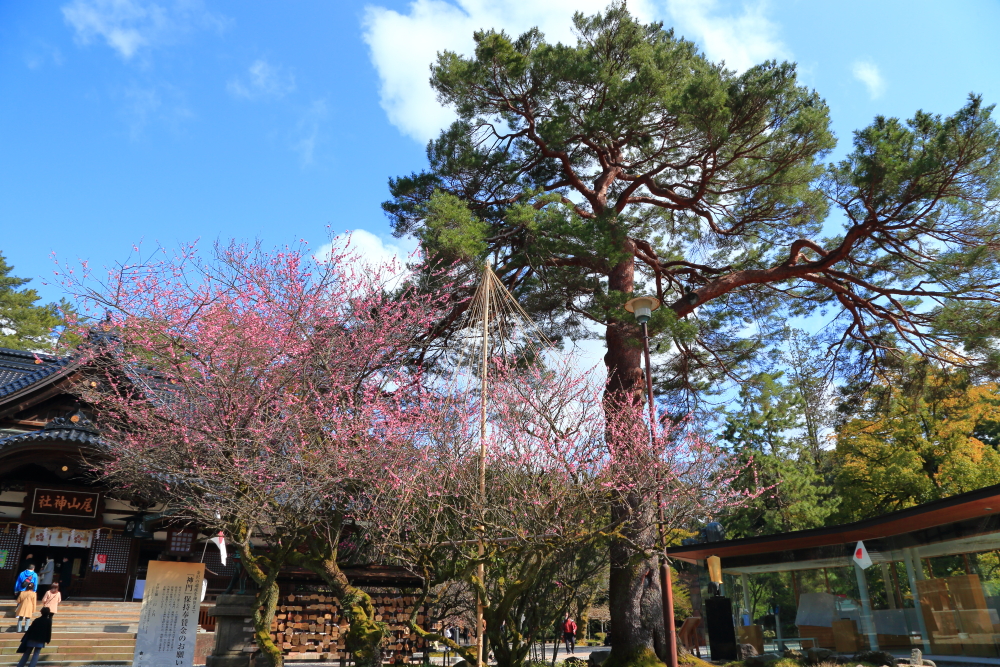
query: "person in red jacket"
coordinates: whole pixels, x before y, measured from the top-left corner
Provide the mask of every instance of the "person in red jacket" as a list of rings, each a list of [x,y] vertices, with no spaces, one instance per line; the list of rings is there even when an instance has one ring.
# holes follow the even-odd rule
[[[575,654],[575,642],[577,629],[577,625],[568,613],[562,625],[563,636],[567,653],[571,654]]]

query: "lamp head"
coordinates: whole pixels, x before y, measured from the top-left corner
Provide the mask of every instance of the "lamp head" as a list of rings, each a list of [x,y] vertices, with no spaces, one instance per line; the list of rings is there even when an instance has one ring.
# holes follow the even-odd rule
[[[630,300],[623,306],[626,310],[634,314],[638,322],[645,323],[650,320],[652,312],[660,307],[660,301],[654,297],[640,296]]]

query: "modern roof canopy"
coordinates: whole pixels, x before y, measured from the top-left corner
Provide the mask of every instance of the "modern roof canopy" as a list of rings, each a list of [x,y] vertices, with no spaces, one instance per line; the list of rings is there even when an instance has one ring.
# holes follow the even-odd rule
[[[798,531],[776,535],[696,544],[669,548],[667,552],[671,558],[694,563],[715,555],[721,558],[724,570],[731,573],[777,571],[843,566],[851,564],[851,551],[858,540],[872,542],[876,559],[897,560],[890,551],[901,548],[918,548],[921,556],[932,556],[1000,548],[1000,484],[869,519],[837,526]]]

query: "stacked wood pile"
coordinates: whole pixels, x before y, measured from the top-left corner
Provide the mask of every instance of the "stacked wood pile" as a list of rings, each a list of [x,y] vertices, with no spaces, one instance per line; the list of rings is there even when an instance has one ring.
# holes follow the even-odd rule
[[[320,594],[287,595],[278,607],[271,633],[273,640],[291,658],[313,658],[313,655],[296,655],[304,653],[313,653],[316,659],[327,661],[351,657],[346,653],[344,639],[348,631],[348,621],[341,611],[338,599]],[[385,622],[388,626],[390,634],[384,647],[383,662],[390,664],[410,664],[414,651],[422,651],[424,643],[420,637],[410,632],[409,619],[415,601],[415,597],[396,594],[379,594],[371,596],[375,611],[375,620]],[[416,622],[423,627],[426,617],[422,607],[416,617]]]

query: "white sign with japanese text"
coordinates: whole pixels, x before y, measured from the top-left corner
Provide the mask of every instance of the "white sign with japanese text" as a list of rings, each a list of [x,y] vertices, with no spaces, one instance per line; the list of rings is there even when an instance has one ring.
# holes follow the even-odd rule
[[[201,588],[205,570],[203,563],[187,563],[150,561],[147,574],[132,667],[191,667],[193,663],[199,614]]]

